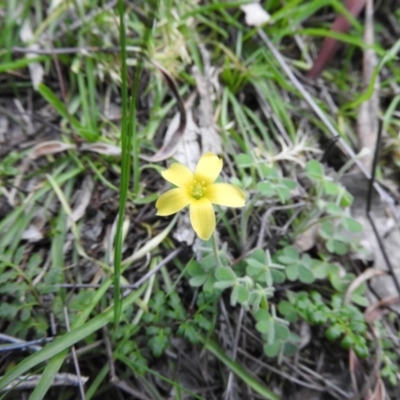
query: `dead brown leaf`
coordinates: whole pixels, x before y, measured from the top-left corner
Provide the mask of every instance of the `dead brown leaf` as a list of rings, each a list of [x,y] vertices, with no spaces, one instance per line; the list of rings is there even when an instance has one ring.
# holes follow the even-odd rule
[[[318,233],[320,228],[320,224],[314,224],[311,226],[306,230],[297,236],[295,240],[294,245],[299,252],[302,253],[307,251],[314,247],[316,243],[318,237]]]

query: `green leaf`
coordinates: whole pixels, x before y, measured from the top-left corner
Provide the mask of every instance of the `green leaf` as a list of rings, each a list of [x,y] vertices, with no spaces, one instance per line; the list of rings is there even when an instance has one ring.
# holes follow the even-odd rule
[[[298,279],[299,273],[299,268],[298,264],[294,264],[287,266],[287,268],[285,269],[285,273],[287,277],[290,281],[294,281]]]
[[[271,321],[267,320],[263,321],[260,321],[256,323],[256,328],[259,332],[264,334],[267,333],[268,333],[271,328]]]
[[[229,281],[217,281],[213,283],[213,286],[215,289],[224,290],[235,285],[235,282]]]
[[[328,275],[329,268],[329,264],[326,263],[326,262],[314,259],[312,261],[312,265],[311,269],[315,278],[318,279],[326,279]]]
[[[256,248],[250,255],[246,260],[247,261],[251,259],[253,259],[257,261],[261,264],[264,265],[266,262],[266,257],[265,253],[262,249],[258,248]]]
[[[340,216],[343,214],[343,210],[336,204],[331,202],[329,202],[326,207],[326,212],[331,215],[336,216]]]
[[[344,188],[342,188],[341,196],[340,201],[340,206],[343,207],[350,207],[353,202],[353,196]]]
[[[341,326],[337,324],[332,326],[325,331],[325,336],[327,339],[332,341],[338,339],[344,332]]]
[[[345,228],[351,232],[357,233],[362,232],[363,228],[363,226],[357,221],[352,218],[348,217],[343,217],[342,222],[342,223]]]
[[[276,192],[281,203],[285,203],[289,198],[290,200],[290,190],[285,187],[281,186],[277,186],[275,189]]]
[[[353,346],[354,342],[353,338],[349,335],[346,335],[341,341],[340,343],[343,348],[348,349]]]
[[[307,162],[306,167],[306,172],[307,176],[311,179],[318,180],[322,180],[324,176],[324,170],[322,165],[316,160],[311,160]]]
[[[274,341],[274,342],[270,344],[266,344],[263,346],[264,352],[268,357],[275,358],[279,353],[281,347],[281,343],[278,341]]]
[[[326,323],[328,319],[328,315],[325,309],[320,307],[316,307],[316,308],[312,310],[308,310],[310,311],[308,316],[310,321],[314,324],[321,324]]]
[[[336,240],[331,240],[333,241],[329,241],[325,244],[327,245],[327,249],[332,253],[340,255],[344,255],[348,253],[348,248],[347,244],[340,242]]]
[[[273,283],[278,284],[282,283],[286,280],[285,275],[283,272],[273,269],[270,270],[273,281]]]
[[[327,195],[335,196],[339,194],[341,189],[339,184],[336,182],[325,180],[324,180],[322,184],[323,190],[324,188],[324,193]]]
[[[304,283],[310,284],[310,283],[314,282],[315,279],[313,274],[311,270],[307,268],[302,265],[300,265],[298,269],[298,272],[299,280]]]
[[[215,273],[215,278],[218,280],[216,281],[229,282],[230,284],[234,284],[236,282],[237,278],[234,272],[231,268],[227,267],[218,267]]]
[[[206,272],[211,271],[209,270],[214,270],[217,266],[216,260],[214,254],[209,254],[201,259],[200,264],[202,269]]]
[[[357,344],[354,346],[354,350],[358,357],[359,356],[361,358],[367,358],[369,355],[369,350],[367,346],[362,344]]]
[[[290,322],[296,322],[298,318],[298,314],[296,310],[292,304],[289,302],[284,300],[279,303],[278,308],[279,311],[281,315],[285,317],[286,320]]]
[[[287,326],[280,322],[275,320],[274,322],[275,334],[275,338],[280,340],[283,341],[287,340],[289,338],[290,332],[289,328]]]
[[[16,305],[9,303],[4,302],[0,304],[0,317],[5,319],[8,320],[13,320],[16,316],[18,312],[21,307],[20,305]]]
[[[353,293],[352,298],[351,296],[351,301],[356,304],[363,307],[367,307],[369,304],[369,303],[368,299],[364,295],[356,293]]]
[[[157,357],[161,356],[167,348],[170,342],[170,333],[168,329],[159,329],[157,335],[152,338],[147,342],[154,356]]]
[[[329,239],[332,237],[334,232],[333,225],[330,221],[324,221],[321,226],[319,233],[323,239]]]
[[[275,191],[274,187],[272,183],[268,181],[263,181],[265,182],[259,182],[257,185],[257,190],[262,194],[267,197],[271,197],[275,195]]]
[[[254,161],[250,155],[246,154],[240,154],[236,156],[236,163],[238,166],[243,168],[250,167],[254,166]]]
[[[188,273],[192,276],[202,275],[204,274],[204,270],[203,269],[197,261],[193,259],[192,259],[188,262],[187,267],[187,269]]]
[[[197,276],[190,278],[189,283],[192,287],[199,287],[204,284],[207,279],[207,276],[205,275],[201,276]]]
[[[299,254],[297,250],[292,246],[286,246],[283,250],[282,255],[279,256],[278,259],[281,262],[285,264],[289,264],[295,262],[297,262],[299,259]]]
[[[238,290],[237,298],[237,302],[239,302],[241,304],[245,304],[248,302],[250,295],[249,291],[245,286],[241,285],[237,285],[237,292]]]
[[[283,178],[280,183],[286,187],[287,189],[291,190],[295,189],[297,185],[295,181],[292,180],[287,178]]]

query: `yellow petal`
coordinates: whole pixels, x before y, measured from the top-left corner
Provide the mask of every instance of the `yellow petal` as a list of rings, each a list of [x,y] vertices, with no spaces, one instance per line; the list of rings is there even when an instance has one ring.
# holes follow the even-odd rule
[[[208,240],[211,236],[215,229],[216,223],[215,218],[215,214],[211,202],[205,198],[198,200],[192,201],[190,205],[190,220],[193,228],[197,235],[203,240]]]
[[[161,195],[157,201],[155,205],[157,209],[157,215],[162,216],[167,216],[175,213],[179,211],[188,205],[190,200],[188,196],[185,191],[179,188],[175,188],[168,191]]]
[[[245,204],[245,195],[243,191],[237,187],[231,184],[223,183],[216,183],[208,186],[206,190],[205,196],[211,203],[224,206],[231,207],[243,207]]]
[[[183,165],[179,163],[173,163],[170,167],[162,172],[163,178],[169,182],[175,185],[179,188],[187,190],[188,186],[190,186],[193,180],[193,173],[190,169]]]
[[[204,181],[206,185],[213,183],[219,175],[222,169],[223,163],[222,159],[213,153],[205,153],[199,160],[195,170],[195,179],[200,181]]]

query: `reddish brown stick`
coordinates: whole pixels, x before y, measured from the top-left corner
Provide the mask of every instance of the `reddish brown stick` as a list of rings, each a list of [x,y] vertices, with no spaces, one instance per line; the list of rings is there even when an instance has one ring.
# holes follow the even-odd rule
[[[323,43],[321,50],[311,70],[308,72],[307,77],[314,79],[318,78],[321,73],[333,57],[339,47],[340,44],[338,40],[331,38],[326,38]],[[344,33],[348,32],[350,28],[350,21],[343,15],[338,15],[331,27],[331,31],[339,32]],[[364,7],[367,0],[345,0],[344,4],[348,11],[355,17],[357,17]]]

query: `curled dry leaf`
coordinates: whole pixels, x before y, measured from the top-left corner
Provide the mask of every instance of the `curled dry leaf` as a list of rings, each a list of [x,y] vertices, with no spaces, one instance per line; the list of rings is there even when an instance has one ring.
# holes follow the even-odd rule
[[[383,270],[375,268],[369,268],[362,273],[355,279],[353,281],[349,286],[346,292],[344,299],[344,303],[347,304],[350,302],[352,295],[357,288],[364,282],[374,277],[385,275],[388,274]]]
[[[81,189],[79,191],[77,195],[78,197],[75,202],[76,204],[74,209],[72,210],[70,218],[75,222],[82,218],[85,213],[87,208],[90,203],[94,186],[93,180],[90,175],[86,175],[82,183]]]
[[[271,18],[270,16],[258,2],[254,2],[247,4],[241,5],[240,8],[245,14],[245,21],[247,25],[252,26],[258,27],[264,24],[269,22]]]
[[[93,152],[109,156],[121,156],[121,148],[117,146],[105,143],[86,143],[81,146],[80,149],[81,150]]]
[[[317,241],[319,235],[319,231],[321,227],[321,225],[317,223],[312,225],[306,230],[300,234],[296,237],[294,245],[299,252],[302,253],[307,251],[314,247]]]
[[[68,150],[77,148],[74,144],[70,144],[59,141],[47,141],[41,143],[37,145],[32,148],[29,154],[30,159],[34,160],[42,156],[54,154]]]

